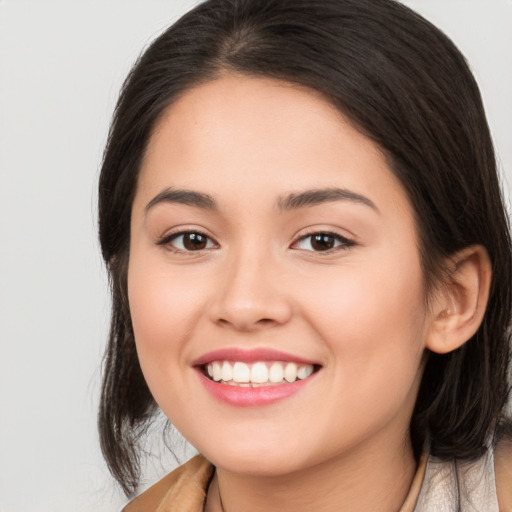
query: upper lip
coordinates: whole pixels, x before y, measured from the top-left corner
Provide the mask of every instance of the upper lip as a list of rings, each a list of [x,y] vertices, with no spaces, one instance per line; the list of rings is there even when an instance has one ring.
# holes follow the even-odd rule
[[[294,362],[298,364],[311,365],[319,365],[316,361],[309,360],[292,354],[268,348],[264,348],[248,349],[236,347],[213,350],[201,356],[193,362],[193,366],[201,366],[216,361],[237,361],[249,363],[263,361],[275,361]]]

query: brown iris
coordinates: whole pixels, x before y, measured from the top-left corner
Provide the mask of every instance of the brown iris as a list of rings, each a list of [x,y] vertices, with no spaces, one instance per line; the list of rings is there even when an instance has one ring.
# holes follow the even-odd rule
[[[208,239],[207,237],[199,233],[183,233],[183,246],[188,250],[192,251],[197,250],[201,250],[206,248]]]
[[[336,239],[331,235],[323,233],[319,233],[311,236],[311,245],[314,250],[319,251],[324,251],[332,249],[335,245]]]

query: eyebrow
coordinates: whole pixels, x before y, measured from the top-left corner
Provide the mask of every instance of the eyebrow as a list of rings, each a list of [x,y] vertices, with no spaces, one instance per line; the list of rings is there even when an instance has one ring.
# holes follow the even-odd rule
[[[346,189],[336,188],[319,189],[309,190],[298,193],[292,193],[283,198],[279,199],[277,203],[277,207],[279,211],[286,211],[309,207],[328,202],[343,201],[348,201],[358,203],[369,207],[378,212],[379,211],[375,203],[368,198],[364,196]]]
[[[361,204],[369,207],[378,212],[380,212],[373,201],[366,197],[346,189],[333,188],[307,190],[299,193],[291,193],[275,202],[277,209],[281,212],[309,207],[329,202],[342,201],[349,201]],[[218,205],[213,197],[207,194],[189,190],[168,188],[158,194],[146,205],[145,210],[146,213],[154,206],[161,203],[175,203],[187,205],[214,212],[219,211]]]
[[[214,199],[210,195],[194,191],[168,188],[158,194],[146,205],[145,210],[146,213],[154,206],[160,203],[177,203],[192,206],[206,210],[213,211],[218,211],[217,205]]]

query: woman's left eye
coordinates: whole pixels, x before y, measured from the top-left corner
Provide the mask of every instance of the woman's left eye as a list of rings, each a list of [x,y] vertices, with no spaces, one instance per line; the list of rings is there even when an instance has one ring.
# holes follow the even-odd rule
[[[316,252],[327,252],[339,249],[344,249],[354,245],[354,242],[338,234],[329,232],[318,232],[306,235],[302,237],[296,242],[293,244],[292,248],[298,248],[298,249]]]

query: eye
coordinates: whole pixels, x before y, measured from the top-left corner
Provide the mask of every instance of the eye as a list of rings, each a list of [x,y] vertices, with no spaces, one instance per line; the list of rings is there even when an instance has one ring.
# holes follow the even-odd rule
[[[319,232],[306,235],[302,237],[291,247],[303,250],[318,252],[325,252],[334,251],[340,249],[345,249],[356,244],[354,242],[336,233],[328,232]]]
[[[217,244],[210,238],[203,233],[192,231],[188,231],[186,232],[180,232],[169,235],[158,242],[158,245],[167,246],[172,250],[179,252],[189,252],[205,250],[217,247]]]

